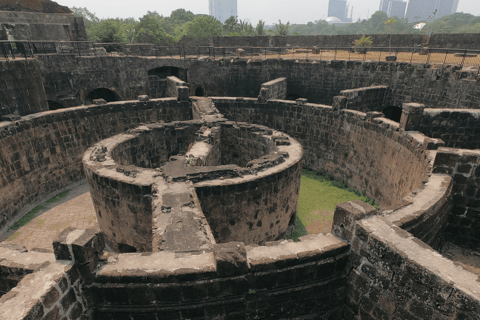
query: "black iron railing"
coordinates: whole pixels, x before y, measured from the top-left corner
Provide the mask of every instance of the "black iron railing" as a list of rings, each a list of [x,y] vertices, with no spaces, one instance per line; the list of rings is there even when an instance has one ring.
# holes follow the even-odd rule
[[[106,43],[51,41],[0,41],[0,57],[7,59],[25,58],[49,54],[88,56],[120,55],[183,59],[222,59],[236,57],[254,59],[270,59],[279,58],[284,59],[321,60],[371,61],[396,61],[416,64],[457,65],[461,67],[467,66],[480,67],[480,50],[452,49],[442,48],[404,47],[371,47],[365,48],[343,47],[239,47],[221,47],[199,46],[188,47],[160,46],[145,44]]]

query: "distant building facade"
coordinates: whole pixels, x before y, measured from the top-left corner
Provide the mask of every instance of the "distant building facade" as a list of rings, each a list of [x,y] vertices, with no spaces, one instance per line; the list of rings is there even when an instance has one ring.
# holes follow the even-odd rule
[[[407,3],[403,1],[390,1],[388,5],[387,12],[386,12],[389,18],[395,16],[399,18],[404,18],[405,16],[406,9],[407,5]]]
[[[407,11],[406,16],[409,22],[413,22],[429,20],[438,19],[444,16],[456,13],[458,6],[459,0],[410,0]],[[435,10],[437,10],[436,14],[434,15]]]
[[[390,2],[394,1],[392,0],[381,0],[380,3],[379,11],[381,11],[387,13],[388,7]]]
[[[237,0],[209,0],[209,14],[217,19],[223,23],[231,16],[237,17]]]
[[[328,15],[328,17],[335,17],[339,19],[343,22],[351,22],[351,18],[348,18],[348,10],[347,1],[345,0],[329,0]]]
[[[440,18],[444,16],[456,13],[458,8],[459,0],[438,0],[439,4],[437,8],[438,10],[436,14],[436,19]]]

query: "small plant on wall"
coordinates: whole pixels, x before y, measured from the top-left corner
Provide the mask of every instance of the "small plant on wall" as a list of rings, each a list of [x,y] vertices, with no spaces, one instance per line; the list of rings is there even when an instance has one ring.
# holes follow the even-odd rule
[[[354,41],[353,42],[355,52],[360,53],[365,53],[367,52],[367,48],[371,47],[373,44],[373,37],[369,36],[362,35],[362,37],[361,38]]]

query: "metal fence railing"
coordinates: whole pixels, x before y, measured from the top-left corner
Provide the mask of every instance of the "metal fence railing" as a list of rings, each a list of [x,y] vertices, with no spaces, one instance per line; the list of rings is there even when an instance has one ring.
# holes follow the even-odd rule
[[[246,58],[254,60],[271,59],[277,58],[281,59],[324,60],[369,61],[396,61],[414,64],[422,63],[427,64],[469,66],[480,67],[480,50],[426,48],[418,47],[374,47],[364,48],[342,47],[224,47],[198,46],[188,47],[160,46],[144,44],[106,43],[102,44],[89,42],[28,41],[0,41],[0,57],[7,59],[26,58],[41,54],[67,54],[93,56],[120,55],[183,59],[222,59],[235,57]]]

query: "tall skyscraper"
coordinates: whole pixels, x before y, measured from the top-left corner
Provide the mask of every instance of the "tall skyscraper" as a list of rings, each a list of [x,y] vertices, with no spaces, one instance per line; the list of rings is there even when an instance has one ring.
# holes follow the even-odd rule
[[[437,8],[436,19],[440,18],[444,16],[456,13],[458,8],[459,0],[438,0],[438,4]]]
[[[328,15],[330,17],[334,17],[338,18],[343,22],[351,22],[351,19],[348,18],[348,10],[347,1],[345,0],[329,0]]]
[[[459,0],[410,0],[407,11],[406,18],[411,22],[424,21],[429,20],[438,19],[444,16],[452,14],[456,12],[458,6]],[[437,10],[435,14],[433,13]]]
[[[393,1],[394,0],[381,0],[380,3],[379,11],[381,11],[387,13],[388,9],[389,3]]]
[[[387,12],[386,12],[389,18],[395,16],[399,18],[404,18],[406,9],[407,3],[402,1],[390,1],[388,5]]]
[[[209,15],[213,16],[214,17],[223,23],[230,17],[232,16],[236,17],[237,15],[237,0],[209,0]]]

